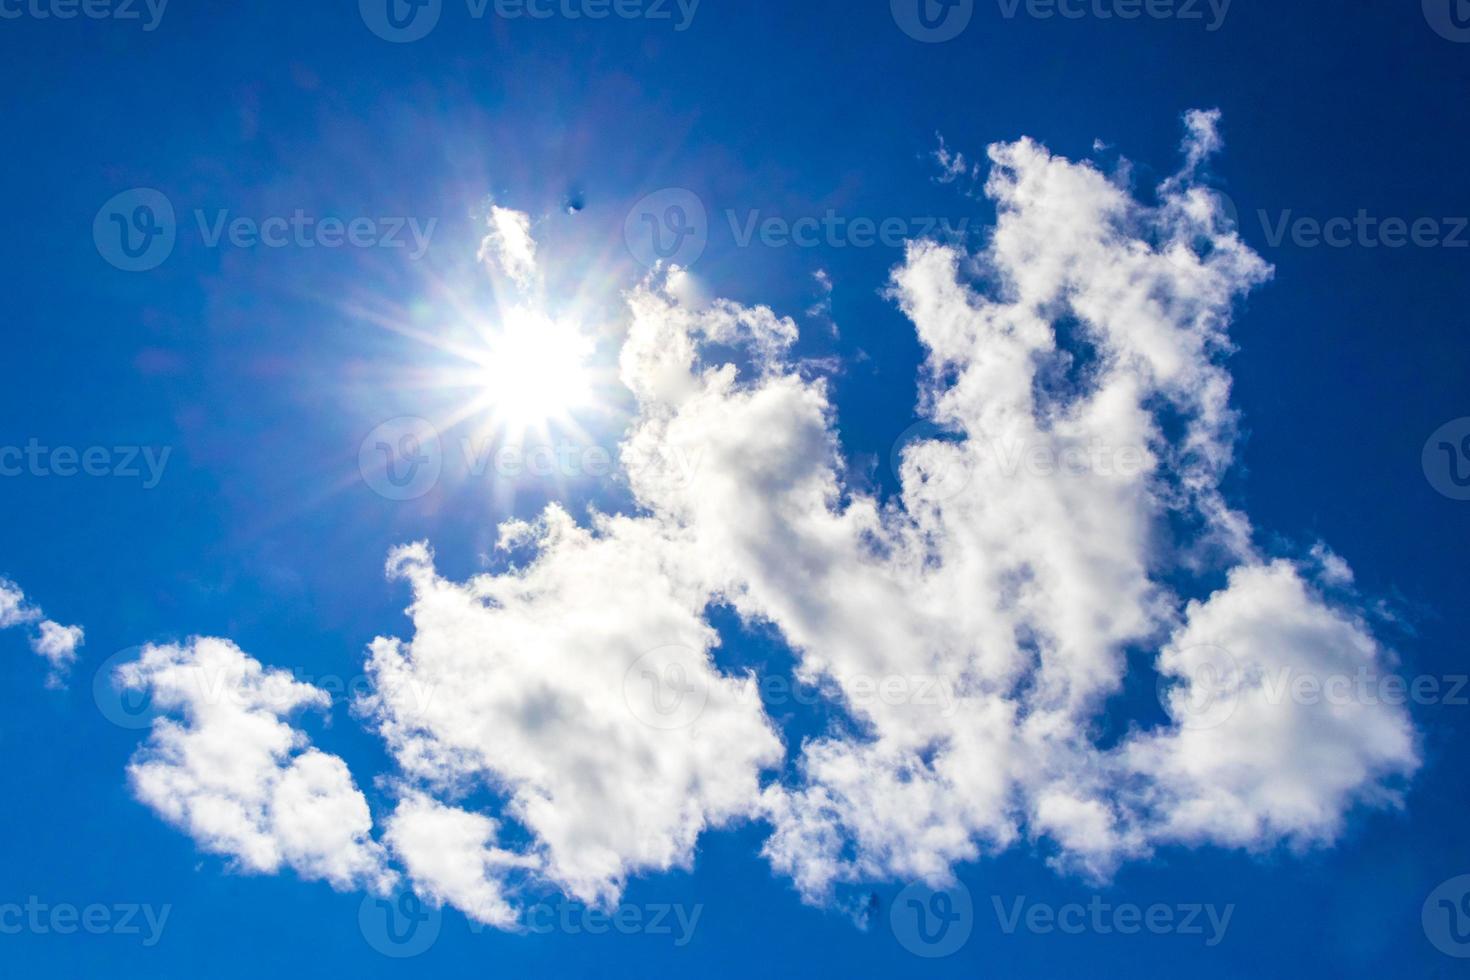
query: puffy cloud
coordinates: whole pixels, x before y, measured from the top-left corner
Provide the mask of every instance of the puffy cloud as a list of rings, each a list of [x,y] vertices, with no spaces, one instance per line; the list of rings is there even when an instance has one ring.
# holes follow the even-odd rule
[[[504,880],[517,869],[532,869],[536,859],[495,847],[499,823],[483,815],[444,805],[422,794],[411,792],[402,800],[388,822],[384,839],[407,870],[416,890],[434,902],[451,904],[476,921],[504,929],[515,929],[520,914],[505,893]]]
[[[1056,157],[1030,139],[991,147],[988,189],[1000,216],[988,248],[976,257],[934,242],[913,243],[890,288],[929,353],[922,404],[940,435],[908,444],[902,455],[900,499],[884,502],[847,487],[828,393],[783,358],[793,332],[763,309],[692,313],[655,282],[636,292],[622,370],[643,409],[630,441],[642,458],[662,452],[705,461],[690,481],[632,480],[655,519],[693,541],[686,560],[748,619],[773,624],[800,655],[799,674],[834,694],[856,723],[802,745],[796,781],[766,787],[762,798],[775,828],[766,855],[815,901],[841,883],[903,876],[942,881],[954,865],[1028,835],[1062,867],[1099,877],[1161,843],[1206,841],[1250,847],[1331,841],[1351,804],[1393,802],[1392,781],[1417,767],[1408,716],[1393,705],[1272,705],[1271,724],[1243,738],[1232,724],[1207,733],[1176,724],[1103,751],[1094,742],[1099,720],[1121,688],[1129,647],[1157,643],[1165,676],[1188,669],[1178,654],[1205,628],[1255,662],[1311,671],[1388,662],[1358,618],[1331,605],[1293,565],[1259,556],[1248,519],[1225,502],[1218,482],[1232,460],[1235,422],[1225,357],[1232,304],[1272,272],[1241,240],[1196,172],[1220,145],[1216,112],[1186,117],[1185,169],[1159,186],[1151,205],[1091,166]],[[730,323],[742,323],[753,370],[701,362],[709,342],[730,343]],[[918,692],[924,679],[940,679],[955,696],[951,711],[914,697],[872,698],[874,686]],[[1220,569],[1233,569],[1227,588],[1190,605],[1171,583],[1191,578],[1202,591]],[[1246,590],[1263,579],[1278,584],[1277,605],[1247,618]],[[1329,765],[1331,775],[1298,779],[1290,759]],[[1329,578],[1339,585],[1350,574],[1340,559]]]
[[[47,660],[51,667],[46,683],[48,687],[63,687],[71,666],[77,658],[77,650],[84,642],[84,630],[78,626],[67,626],[45,618],[41,609],[29,603],[23,591],[12,582],[0,578],[0,629],[35,624],[30,641],[32,650]]]
[[[1405,713],[1378,704],[1376,686],[1392,663],[1359,619],[1323,603],[1290,562],[1279,562],[1235,568],[1226,587],[1203,602],[1190,603],[1185,623],[1159,657],[1162,671],[1183,681],[1172,693],[1170,705],[1181,724],[1170,730],[1131,739],[1123,751],[1130,771],[1147,777],[1147,813],[1153,837],[1186,843],[1217,842],[1258,849],[1280,839],[1301,846],[1333,843],[1341,833],[1344,815],[1353,802],[1398,803],[1391,777],[1412,772],[1419,764],[1413,729]]]
[[[59,686],[77,657],[77,650],[84,642],[84,630],[77,626],[65,626],[50,620],[39,623],[38,632],[31,640],[32,650],[48,660],[53,669],[47,682],[53,686]]]
[[[339,890],[386,887],[393,877],[385,868],[381,847],[371,839],[372,821],[367,804],[342,759],[313,748],[305,734],[284,720],[300,708],[330,706],[330,695],[279,670],[268,670],[227,640],[197,638],[184,645],[146,647],[138,660],[119,666],[116,677],[124,688],[148,693],[160,716],[127,769],[135,795],[167,821],[189,834],[205,850],[229,857],[244,872],[275,873],[288,866],[304,878],[326,881]]]
[[[1320,544],[1306,564],[1262,554],[1249,519],[1219,489],[1235,445],[1227,328],[1236,302],[1273,273],[1240,239],[1200,173],[1221,144],[1218,112],[1187,115],[1182,168],[1143,200],[1125,182],[1024,139],[988,148],[997,227],[979,254],[928,241],[912,242],[887,289],[927,351],[919,401],[931,433],[902,447],[898,493],[887,499],[852,487],[827,386],[791,357],[797,325],[766,307],[684,301],[679,270],[662,270],[627,295],[631,318],[619,369],[639,408],[622,449],[638,513],[578,523],[561,508],[501,527],[501,547],[530,559],[459,583],[441,576],[427,543],[396,549],[387,573],[412,589],[412,636],[376,639],[368,657],[374,688],[357,706],[394,756],[397,800],[384,840],[420,892],[491,925],[515,929],[518,891],[551,885],[582,901],[612,903],[631,875],[690,865],[701,832],[758,817],[772,827],[763,853],[811,902],[829,901],[840,886],[896,877],[943,883],[955,865],[1026,841],[1062,869],[1100,878],[1160,846],[1212,844],[1250,849],[1331,844],[1354,805],[1390,806],[1419,761],[1407,712],[1380,699],[1283,696],[1282,676],[1330,679],[1394,666],[1354,606],[1351,568]],[[187,693],[203,663],[234,678],[229,689],[256,692],[271,674],[220,640],[148,652],[134,679],[164,692],[189,720],[161,723],[133,770],[140,796],[207,846],[263,871],[285,863],[340,884],[384,875],[361,794],[281,718],[321,693],[299,684],[271,704],[252,693],[231,709]],[[797,679],[818,688],[837,710],[832,727],[788,752],[757,697],[755,677],[719,668],[713,604],[778,633],[795,653]],[[524,287],[537,277],[528,217],[496,208],[485,253]],[[1152,650],[1167,722],[1109,716],[1141,650]],[[280,808],[280,785],[308,757],[322,791]],[[281,817],[323,797],[345,817],[331,826],[297,815],[290,835]],[[942,146],[941,164],[954,173],[960,157]]]
[[[761,769],[780,762],[782,745],[762,714],[753,678],[726,676],[715,669],[709,652],[719,638],[701,617],[709,595],[679,573],[675,544],[653,522],[604,517],[586,531],[554,507],[537,526],[507,527],[505,544],[535,544],[539,556],[526,568],[457,584],[439,576],[425,545],[402,547],[389,559],[389,575],[406,580],[413,589],[413,639],[375,641],[367,667],[377,689],[362,705],[386,739],[405,776],[450,797],[485,788],[504,794],[506,814],[529,832],[535,874],[584,902],[614,901],[629,874],[690,865],[699,832],[756,812]],[[394,847],[433,894],[491,922],[500,919],[496,861],[483,860],[495,829],[412,799],[394,820]],[[463,865],[486,872],[477,885],[440,872],[448,858],[420,844],[415,825],[452,824],[454,840],[467,842]]]
[[[8,628],[32,622],[41,617],[40,611],[28,606],[23,590],[8,580],[0,579],[0,628]]]

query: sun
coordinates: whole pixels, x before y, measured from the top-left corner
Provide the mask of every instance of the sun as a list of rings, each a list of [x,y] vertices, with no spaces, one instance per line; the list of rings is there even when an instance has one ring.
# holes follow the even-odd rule
[[[569,423],[577,409],[588,406],[593,397],[593,379],[588,366],[594,346],[590,338],[573,323],[557,320],[538,310],[519,307],[508,309],[500,325],[487,333],[484,350],[474,356],[479,399],[504,431],[515,432],[545,428],[554,423]]]

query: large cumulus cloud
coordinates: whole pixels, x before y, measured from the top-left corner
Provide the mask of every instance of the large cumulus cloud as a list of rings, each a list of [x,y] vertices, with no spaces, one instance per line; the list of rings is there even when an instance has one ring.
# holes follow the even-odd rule
[[[423,894],[489,923],[514,928],[518,889],[549,884],[585,902],[613,902],[630,876],[690,865],[701,833],[747,819],[769,825],[765,856],[811,902],[829,901],[840,885],[901,877],[943,882],[958,863],[1025,842],[1061,868],[1099,878],[1164,844],[1315,847],[1336,841],[1355,805],[1391,806],[1418,764],[1414,728],[1403,709],[1368,699],[1332,703],[1277,696],[1268,681],[1284,670],[1319,677],[1393,668],[1354,601],[1344,563],[1324,551],[1308,561],[1264,552],[1249,518],[1220,491],[1235,445],[1227,330],[1235,306],[1273,271],[1240,240],[1203,176],[1221,142],[1216,112],[1187,115],[1182,169],[1147,193],[1026,139],[990,147],[987,192],[999,217],[981,252],[924,240],[911,243],[887,287],[927,351],[919,403],[934,432],[903,447],[899,493],[889,499],[851,486],[828,388],[791,356],[797,325],[763,306],[689,305],[680,270],[664,269],[630,292],[620,374],[639,405],[624,448],[637,512],[579,522],[559,507],[501,529],[502,545],[531,553],[530,562],[458,583],[439,574],[428,543],[405,545],[389,558],[388,573],[411,593],[412,635],[375,641],[368,657],[374,689],[358,706],[396,760],[385,846]],[[355,810],[341,866],[326,866],[310,846],[282,852],[263,789],[239,801],[225,785],[198,787],[183,729],[164,728],[134,775],[142,793],[173,821],[256,868],[284,861],[339,882],[378,866],[364,811]],[[779,635],[796,655],[797,673],[839,708],[843,723],[798,745],[786,744],[758,698],[756,677],[722,669],[709,610],[718,604]],[[537,280],[530,220],[499,208],[486,254],[523,286]],[[249,714],[264,736],[246,784],[273,786],[298,747],[276,716]],[[1130,668],[1158,678],[1167,719],[1111,719]],[[166,800],[227,797],[226,820]]]

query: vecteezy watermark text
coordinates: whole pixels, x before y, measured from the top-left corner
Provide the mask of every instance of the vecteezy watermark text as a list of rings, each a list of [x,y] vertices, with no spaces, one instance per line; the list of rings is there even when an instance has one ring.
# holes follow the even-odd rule
[[[609,909],[605,909],[567,901],[543,902],[528,905],[520,915],[520,923],[527,933],[535,935],[557,934],[598,936],[614,933],[621,935],[643,935],[671,937],[673,947],[682,948],[691,943],[704,910],[703,904],[688,906],[681,903],[651,903],[641,904],[621,903]],[[486,927],[471,916],[469,927],[472,933],[481,933]]]
[[[158,28],[166,10],[169,0],[0,0],[0,20],[72,20],[79,17],[90,20],[112,20],[122,22],[139,21],[144,32],[152,32]]]
[[[1144,906],[1128,902],[1112,904],[1095,894],[1085,903],[1075,902],[1058,905],[1029,901],[1025,895],[1005,899],[997,895],[990,898],[1000,930],[1007,936],[1020,930],[1039,935],[1062,934],[1133,935],[1137,934],[1199,936],[1207,947],[1216,947],[1224,938],[1235,909],[1234,903],[1219,907],[1212,903],[1151,904]]]
[[[701,462],[701,454],[670,446],[655,453],[642,454],[629,447],[568,440],[528,443],[466,437],[449,443],[431,422],[418,417],[400,417],[377,426],[359,445],[358,468],[367,486],[387,500],[414,501],[434,491],[447,469],[459,477],[476,480],[500,480],[527,483],[627,478],[641,486],[681,487],[693,482]]]
[[[952,219],[938,216],[851,216],[830,208],[820,215],[804,215],[793,218],[768,214],[761,209],[745,210],[727,209],[723,214],[735,247],[863,249],[878,247],[902,250],[909,241],[928,238],[951,242],[963,242],[969,229],[969,218]],[[694,192],[684,188],[666,188],[644,196],[630,210],[624,222],[624,239],[630,254],[643,266],[674,265],[689,268],[701,257],[711,241],[711,224],[705,202]]]
[[[725,212],[736,247],[745,248],[755,243],[770,248],[864,248],[881,247],[899,249],[913,239],[938,237],[948,240],[963,239],[970,221],[966,217],[954,222],[947,218],[929,217],[899,218],[846,217],[829,208],[821,217],[811,216],[789,219],[777,216],[762,217],[760,209],[742,215],[732,209]]]
[[[299,702],[301,685],[306,684],[326,693],[333,703],[354,704],[373,695],[377,689],[376,678],[368,674],[345,676],[337,674],[312,675],[274,671],[252,684],[243,687],[227,672],[201,667],[181,676],[193,689],[190,700],[195,703],[250,708],[258,706],[287,711]],[[92,685],[94,702],[102,715],[118,727],[130,730],[146,730],[165,713],[154,701],[152,689],[129,675],[128,666],[137,662],[144,652],[142,647],[130,647],[112,655],[96,669]],[[421,717],[429,711],[436,691],[435,685],[409,680],[399,709],[406,715]]]
[[[1398,249],[1407,247],[1459,249],[1470,248],[1470,217],[1381,217],[1361,208],[1352,218],[1343,215],[1326,218],[1298,215],[1290,208],[1273,215],[1261,208],[1258,215],[1267,243],[1275,249],[1287,241],[1298,248],[1331,248]]]
[[[192,210],[199,240],[205,248],[268,249],[339,249],[343,248],[404,250],[412,261],[425,256],[439,219],[401,216],[320,217],[299,207],[288,214],[259,216],[239,215],[227,208]],[[137,188],[115,195],[98,211],[93,224],[94,243],[104,259],[121,270],[133,272],[150,271],[170,258],[181,232],[172,202],[161,192],[148,188]]]
[[[738,686],[726,693],[739,704],[758,704],[767,711],[795,704],[811,707],[838,698],[851,711],[870,714],[886,708],[913,706],[950,718],[959,708],[963,692],[952,679],[940,675],[896,672],[887,674],[852,674],[826,679],[823,686],[794,683],[779,675],[762,675],[757,682]],[[668,731],[691,727],[702,715],[711,695],[703,654],[686,646],[670,645],[648,651],[631,663],[624,673],[623,692],[625,702],[633,716],[650,727]]]
[[[0,446],[0,478],[30,477],[41,478],[106,477],[121,479],[142,479],[143,488],[150,491],[160,483],[172,452],[172,447],[132,446],[93,446],[80,448],[71,446],[48,447],[33,437],[23,446]]]
[[[1218,31],[1224,24],[1233,0],[996,0],[1000,16],[1008,22],[1022,16],[1039,21],[1060,20],[1133,21],[1143,19],[1201,23],[1209,33]],[[915,40],[926,43],[943,43],[959,37],[970,25],[976,10],[977,0],[890,0],[892,16],[901,30]]]
[[[1070,20],[1136,20],[1140,19],[1190,21],[1203,22],[1207,32],[1217,32],[1224,24],[1233,0],[996,0],[1004,18],[1011,21],[1020,13],[1037,20],[1061,19]]]
[[[573,21],[638,20],[656,23],[671,22],[675,32],[687,31],[692,25],[702,0],[465,0],[465,12],[469,19],[479,21],[491,16],[507,21],[560,19]],[[359,10],[364,23],[376,36],[393,43],[409,43],[423,39],[436,28],[444,12],[445,0],[359,0]]]
[[[142,946],[152,948],[159,942],[172,910],[171,903],[156,907],[150,904],[126,903],[109,904],[95,903],[80,906],[70,903],[46,903],[36,896],[31,896],[23,903],[0,903],[0,935],[17,935],[22,934],[67,936],[82,933],[96,935],[142,936]]]

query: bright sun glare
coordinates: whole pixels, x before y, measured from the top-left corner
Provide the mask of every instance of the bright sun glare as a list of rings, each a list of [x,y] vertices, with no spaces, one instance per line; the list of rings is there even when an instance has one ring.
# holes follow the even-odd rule
[[[593,346],[590,339],[573,324],[556,321],[543,313],[522,308],[509,309],[500,328],[488,337],[486,350],[476,358],[485,403],[498,425],[508,432],[522,431],[556,422],[570,422],[573,411],[590,403],[593,385],[588,366]]]

